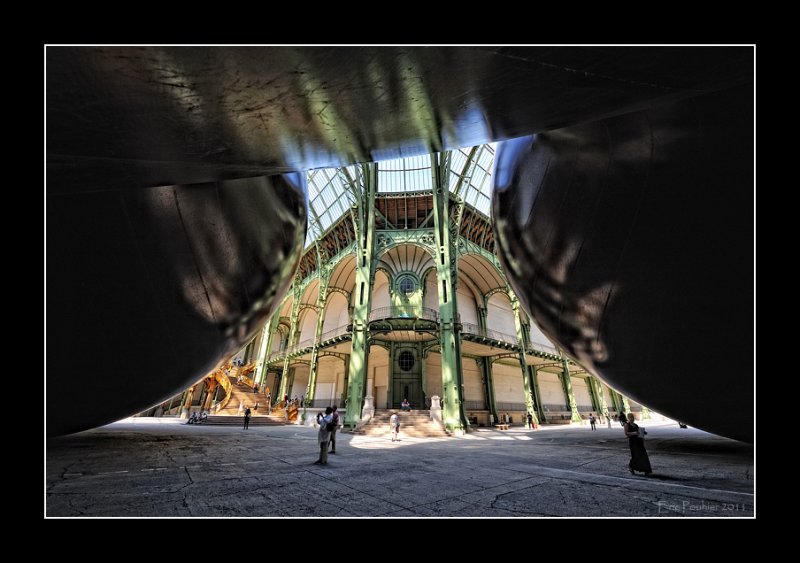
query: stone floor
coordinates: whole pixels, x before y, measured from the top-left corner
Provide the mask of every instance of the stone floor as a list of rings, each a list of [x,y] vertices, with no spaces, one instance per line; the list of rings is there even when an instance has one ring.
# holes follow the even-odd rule
[[[187,426],[168,419],[131,419],[84,433],[48,440],[46,459],[46,516],[281,517],[289,516],[436,517],[750,517],[754,516],[753,447],[692,429],[680,429],[673,423],[646,422],[648,437],[646,444],[655,473],[649,477],[628,474],[629,449],[620,427],[554,427],[531,431],[515,428],[508,431],[482,429],[460,438],[407,438],[396,444],[387,437],[338,435],[337,455],[331,455],[327,466],[312,465],[318,453],[315,430],[294,426],[249,428]]]

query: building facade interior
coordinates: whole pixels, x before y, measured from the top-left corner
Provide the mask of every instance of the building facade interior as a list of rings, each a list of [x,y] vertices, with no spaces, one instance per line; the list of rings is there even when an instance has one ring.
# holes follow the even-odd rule
[[[542,332],[521,307],[498,259],[490,211],[494,144],[484,145],[410,158],[336,168],[319,169],[308,172],[309,202],[306,246],[290,289],[267,324],[227,365],[204,378],[189,390],[143,413],[177,415],[200,411],[241,414],[239,403],[252,406],[261,401],[261,415],[287,409],[301,421],[334,404],[346,412],[345,422],[353,427],[380,411],[407,408],[419,411],[441,408],[440,425],[449,432],[501,423],[566,424],[584,421],[593,413],[602,419],[627,411],[648,419],[649,409],[615,391],[563,354]],[[230,395],[235,382],[256,387],[257,394],[237,400]]]

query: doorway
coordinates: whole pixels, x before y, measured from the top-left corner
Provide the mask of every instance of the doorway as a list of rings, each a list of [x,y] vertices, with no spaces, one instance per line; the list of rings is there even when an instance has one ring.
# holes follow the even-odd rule
[[[412,345],[398,345],[395,351],[395,357],[393,361],[392,378],[392,389],[391,408],[399,409],[404,399],[409,401],[413,409],[419,409],[424,408],[421,377],[422,373],[422,366],[419,356],[419,346],[411,344]]]

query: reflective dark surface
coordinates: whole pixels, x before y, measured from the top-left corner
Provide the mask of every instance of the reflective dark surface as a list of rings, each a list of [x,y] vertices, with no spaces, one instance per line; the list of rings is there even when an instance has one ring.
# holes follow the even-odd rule
[[[265,317],[288,282],[303,243],[304,193],[275,175],[297,170],[414,155],[558,129],[550,138],[554,148],[599,158],[600,162],[579,161],[575,181],[562,178],[544,193],[562,203],[537,216],[535,224],[551,236],[568,237],[577,224],[601,238],[557,241],[549,251],[569,265],[573,251],[595,259],[599,272],[579,274],[586,286],[569,286],[572,269],[547,271],[575,297],[598,291],[597,284],[617,284],[616,271],[608,271],[604,253],[587,249],[606,240],[596,221],[627,222],[635,198],[664,196],[664,216],[637,210],[637,219],[651,222],[654,259],[645,261],[666,277],[690,274],[669,270],[663,256],[688,245],[691,266],[707,251],[706,274],[670,286],[647,271],[618,271],[625,292],[612,302],[640,307],[641,294],[655,294],[667,288],[684,292],[693,306],[684,322],[700,333],[718,334],[717,305],[703,300],[735,246],[711,250],[707,244],[726,231],[733,218],[708,206],[713,198],[739,197],[720,193],[722,150],[711,145],[733,126],[719,123],[730,112],[695,106],[701,96],[753,80],[752,48],[360,47],[50,47],[46,48],[47,420],[49,433],[74,431],[129,415],[192,383],[242,343]],[[519,249],[508,254],[526,260],[540,244],[519,209],[533,211],[533,200],[512,211],[501,198],[499,220],[508,214],[507,233],[522,236]],[[619,205],[593,209],[583,199],[610,174],[624,182],[602,193],[620,192]],[[654,381],[654,393],[670,381],[650,365],[669,350],[670,342],[651,340],[661,346],[639,371]],[[739,167],[752,163],[752,129],[721,139],[745,157]],[[602,341],[619,349],[612,360],[631,369],[627,348],[641,344],[615,335]],[[627,392],[634,375],[605,369],[596,358],[590,358],[611,383]],[[526,297],[535,312],[560,307],[563,296],[543,294],[541,303]],[[612,148],[603,148],[599,127],[623,122]],[[647,127],[658,133],[653,146],[669,145],[644,165]],[[686,99],[693,100],[664,113],[630,113]],[[591,319],[574,318],[569,325],[579,332],[598,328]],[[531,179],[515,184],[505,199],[528,189]],[[610,241],[632,253],[640,240]],[[686,200],[696,198],[706,213],[699,227],[700,213]],[[684,396],[693,394],[695,382],[681,381]],[[631,384],[631,396],[650,400]],[[596,121],[626,114],[622,121]],[[751,234],[745,220],[741,236]],[[632,323],[620,309],[621,322]]]
[[[134,414],[185,389],[244,344],[263,323],[288,286],[299,257],[305,233],[305,175],[297,174],[185,186],[172,186],[134,190],[49,195],[47,201],[47,432],[51,435],[86,429]]]
[[[52,47],[46,50],[48,190],[101,189],[196,183],[423,154],[558,128],[736,84],[751,77],[753,56],[751,48],[523,47]]]
[[[749,85],[574,127],[551,131],[498,146],[494,223],[503,261],[515,291],[545,333],[588,368],[618,390],[668,416],[717,434],[748,441],[753,441],[753,287],[751,266],[753,253],[753,85]]]

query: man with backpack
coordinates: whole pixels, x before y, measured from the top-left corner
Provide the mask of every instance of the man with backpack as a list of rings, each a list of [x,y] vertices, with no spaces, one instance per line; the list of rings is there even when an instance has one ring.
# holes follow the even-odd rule
[[[333,425],[332,407],[327,407],[324,416],[320,413],[318,413],[316,418],[319,426],[318,439],[320,446],[320,455],[318,460],[313,463],[316,464],[327,465],[328,445]]]
[[[330,443],[331,447],[330,451],[331,455],[336,453],[336,435],[339,425],[339,416],[337,410],[338,406],[332,406],[332,420],[333,424],[330,436]]]

